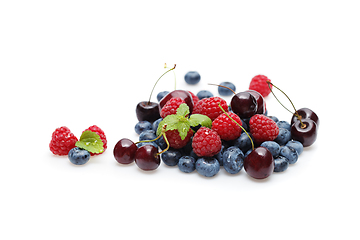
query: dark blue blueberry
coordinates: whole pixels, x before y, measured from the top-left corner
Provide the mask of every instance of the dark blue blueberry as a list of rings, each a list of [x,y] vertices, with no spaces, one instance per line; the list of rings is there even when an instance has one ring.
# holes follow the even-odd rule
[[[298,158],[298,154],[297,152],[294,148],[290,148],[286,146],[282,146],[280,150],[280,156],[282,156],[288,159],[289,163],[289,164],[293,164],[297,162]]]
[[[277,122],[276,122],[279,128],[284,128],[290,131],[291,131],[291,126],[289,122],[285,121],[279,121]]]
[[[199,158],[196,162],[196,169],[198,173],[206,177],[212,177],[216,175],[219,171],[220,169],[220,165],[216,158],[212,158],[214,157],[210,158]]]
[[[168,94],[170,92],[168,91],[161,91],[163,92],[159,92],[157,95],[157,99],[159,103],[160,102],[162,98]]]
[[[282,146],[286,145],[287,142],[291,140],[291,132],[288,130],[284,128],[279,128],[279,133],[275,140],[274,141],[278,143],[278,144]]]
[[[181,151],[183,155],[190,155],[191,151],[193,150],[192,145],[192,136],[190,140],[182,149],[181,147],[180,151]]]
[[[139,148],[145,145],[152,145],[157,148],[160,147],[154,142],[140,142],[142,143],[138,143],[135,145]]]
[[[219,95],[224,96],[230,96],[234,94],[233,92],[234,91],[235,92],[236,88],[234,84],[230,82],[223,82],[218,85],[229,87],[228,88],[226,88],[218,86],[218,91]],[[231,91],[231,89],[230,91],[231,88],[233,91]]]
[[[164,138],[163,137],[162,135],[158,140],[155,141],[156,143],[160,148],[161,149],[163,150],[167,148],[167,144]]]
[[[199,82],[201,78],[199,73],[195,71],[190,71],[187,73],[186,74],[184,78],[186,83],[191,84],[193,85],[198,83]]]
[[[273,141],[266,141],[262,143],[261,144],[260,146],[267,148],[271,153],[274,158],[278,156],[280,152],[280,146],[277,142]]]
[[[224,151],[223,158],[223,164],[224,168],[227,172],[231,174],[235,174],[239,172],[243,167],[244,155],[242,151],[237,147],[233,146],[231,146]]]
[[[213,96],[213,95],[210,91],[206,90],[202,90],[197,93],[197,98],[198,96],[199,100],[206,98],[214,97]]]
[[[249,131],[250,129],[248,127],[248,125],[245,121],[241,119],[242,123],[242,127],[248,132],[251,132]]]
[[[182,172],[189,173],[193,172],[195,169],[196,160],[193,157],[189,156],[183,156],[179,159],[178,166],[178,167]]]
[[[161,118],[157,119],[157,120],[153,122],[152,126],[152,130],[154,130],[156,132],[158,128],[159,124],[159,123],[164,119]]]
[[[153,139],[157,138],[156,134],[154,130],[145,130],[147,131],[143,131],[139,136],[139,141],[149,140],[153,140]]]
[[[243,151],[243,153],[247,152],[248,150],[252,148],[252,144],[250,139],[246,133],[244,132],[240,135],[241,136],[234,141],[234,146],[238,147],[239,149]],[[252,138],[252,135],[249,133],[248,133],[251,138]]]
[[[276,124],[279,120],[277,117],[273,116],[269,116],[267,117],[271,118]]]
[[[252,152],[252,148],[250,148],[245,154],[245,158]]]
[[[137,134],[141,134],[144,131],[148,130],[152,130],[153,128],[152,129],[152,124],[148,121],[142,121],[138,122],[135,126],[135,131]]]
[[[288,168],[289,164],[288,159],[282,156],[278,156],[278,157],[274,159],[274,172],[282,172],[286,170]]]
[[[215,155],[215,157],[218,161],[221,167],[222,165],[223,167],[223,154],[227,147],[223,144],[222,145],[221,149],[219,153]]]
[[[290,148],[294,148],[297,152],[299,156],[303,151],[303,144],[301,142],[293,140],[291,140],[285,145],[289,147]]]
[[[192,157],[196,160],[199,158],[195,153],[193,150],[190,152],[190,156]]]
[[[171,148],[169,149],[163,153],[161,155],[162,162],[169,166],[176,166],[178,164],[179,160],[182,156],[181,152],[178,150]]]
[[[76,165],[82,165],[88,162],[90,158],[91,155],[90,154],[87,150],[81,149],[78,147],[74,147],[76,148],[71,149],[68,154],[68,159],[69,157],[70,162]]]

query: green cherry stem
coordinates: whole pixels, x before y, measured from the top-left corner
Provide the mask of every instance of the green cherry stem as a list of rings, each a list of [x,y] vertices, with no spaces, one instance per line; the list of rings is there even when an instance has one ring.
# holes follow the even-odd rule
[[[174,67],[168,70],[159,77],[152,89],[149,99],[148,104],[150,104],[151,98],[152,95],[155,88],[155,87],[160,79],[167,73],[175,69],[176,68],[176,64],[174,64]],[[176,87],[176,78],[175,80],[175,89]],[[165,63],[165,68],[167,68],[166,65]]]
[[[226,111],[221,107],[220,103],[218,103],[218,105],[223,112],[225,113],[228,118],[229,118],[241,128],[246,134],[249,138],[251,142],[252,146],[252,150],[254,150],[254,144],[252,139],[245,129],[237,122],[231,117],[230,117]]]
[[[163,135],[161,136],[163,136],[165,141],[167,145],[167,147],[165,149],[155,155],[160,155],[165,152],[169,149],[170,145],[166,136],[165,132],[161,132],[163,133],[159,136]]]

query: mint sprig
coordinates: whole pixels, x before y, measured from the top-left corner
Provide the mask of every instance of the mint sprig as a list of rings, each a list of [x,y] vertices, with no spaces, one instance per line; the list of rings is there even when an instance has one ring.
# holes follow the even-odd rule
[[[86,150],[92,153],[102,153],[104,150],[103,143],[98,134],[94,132],[87,130],[88,131],[84,131],[80,137],[79,141],[76,142],[75,146]]]
[[[157,135],[160,135],[162,133],[162,129],[165,124],[166,126],[166,131],[171,130],[178,130],[180,136],[183,141],[186,137],[190,128],[191,127],[195,127],[199,125],[204,126],[211,128],[212,124],[212,122],[210,118],[205,115],[197,114],[193,114],[189,116],[190,112],[189,108],[187,104],[183,103],[178,108],[176,114],[170,115],[169,115],[162,120],[159,124],[157,131]]]

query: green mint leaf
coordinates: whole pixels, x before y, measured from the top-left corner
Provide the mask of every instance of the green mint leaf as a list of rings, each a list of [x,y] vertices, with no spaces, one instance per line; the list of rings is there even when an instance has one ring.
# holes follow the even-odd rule
[[[186,116],[191,113],[190,112],[188,105],[184,103],[183,103],[178,107],[176,115],[185,117]]]
[[[189,122],[190,126],[195,127],[199,125],[210,128],[212,127],[212,122],[210,118],[205,115],[199,114],[192,114],[189,119]]]
[[[184,140],[186,137],[189,131],[190,127],[189,121],[187,119],[186,121],[180,122],[179,123],[178,122],[177,129],[182,140]]]
[[[177,129],[177,125],[179,122],[181,117],[178,116],[174,114],[173,115],[169,115],[166,117],[160,122],[156,134],[157,132],[157,136],[159,136],[161,134],[163,126],[166,124],[166,130],[172,130]]]
[[[101,153],[104,151],[102,139],[101,141],[100,137],[97,133],[90,131],[84,131],[80,137],[80,140],[74,145],[80,148],[84,149],[92,153]]]

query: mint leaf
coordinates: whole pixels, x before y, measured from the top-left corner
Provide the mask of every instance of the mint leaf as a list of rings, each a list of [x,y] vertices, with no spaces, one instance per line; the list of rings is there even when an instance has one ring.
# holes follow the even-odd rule
[[[101,153],[104,151],[103,144],[102,140],[101,140],[99,135],[97,133],[87,130],[89,131],[84,131],[80,137],[80,140],[74,145],[80,148],[84,149],[92,153]]]
[[[184,103],[183,103],[178,107],[176,115],[185,117],[186,116],[190,114],[190,111],[188,105]]]
[[[212,127],[212,122],[210,118],[208,116],[200,114],[192,114],[189,119],[189,122],[190,126],[195,127],[199,125],[210,128]]]
[[[156,133],[158,137],[161,134],[163,126],[166,124],[166,130],[172,130],[177,129],[177,125],[179,122],[181,117],[178,116],[174,114],[173,115],[169,115],[166,117],[160,122]]]

